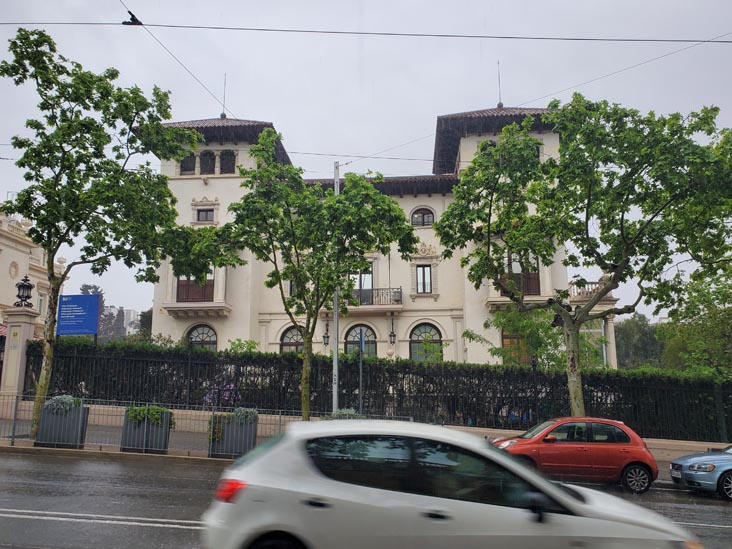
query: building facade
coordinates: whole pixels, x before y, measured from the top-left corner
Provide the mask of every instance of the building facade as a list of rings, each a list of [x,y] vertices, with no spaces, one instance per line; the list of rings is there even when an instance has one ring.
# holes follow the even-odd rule
[[[485,320],[510,302],[488,282],[476,290],[461,268],[459,252],[449,259],[442,258],[443,251],[432,227],[452,201],[452,191],[461,169],[470,163],[481,141],[496,139],[504,125],[521,121],[527,114],[536,116],[532,134],[542,142],[541,157],[557,157],[559,150],[559,137],[539,120],[544,109],[498,108],[438,117],[432,175],[386,178],[375,187],[396,199],[413,225],[419,241],[418,252],[406,263],[393,248],[389,255],[370,254],[371,268],[365,272],[353,274],[358,307],[350,307],[348,316],[340,318],[338,335],[334,333],[332,317],[323,310],[314,342],[315,352],[328,353],[337,340],[340,351],[357,352],[363,339],[364,353],[381,357],[425,359],[430,353],[438,353],[444,360],[474,363],[495,361],[484,344],[464,339],[464,330],[471,330],[498,347],[511,343],[506,334],[484,328]],[[152,332],[214,349],[225,349],[236,339],[257,341],[259,351],[274,352],[301,349],[301,339],[284,312],[278,291],[264,286],[267,267],[244,252],[245,267],[213,269],[205,285],[175,277],[168,263],[162,264],[154,293]],[[169,178],[170,188],[178,200],[178,223],[191,226],[221,225],[233,219],[227,208],[241,197],[240,179],[236,166],[255,167],[248,150],[263,129],[273,125],[269,123],[223,118],[174,123],[178,127],[196,129],[204,135],[205,143],[182,162],[164,161],[160,171]],[[565,251],[559,248],[551,266],[538,266],[537,272],[526,275],[526,299],[544,301],[553,295],[553,288],[568,288],[567,270],[562,264]],[[280,161],[290,162],[281,143],[278,150]],[[584,299],[576,291],[573,299]]]
[[[0,282],[0,313],[5,309],[13,307],[14,303],[18,301],[16,284],[27,275],[31,283],[35,286],[32,292],[32,304],[34,309],[40,313],[34,330],[37,337],[42,335],[48,303],[48,297],[50,289],[46,268],[46,254],[42,249],[32,242],[26,233],[32,224],[28,221],[0,214]],[[64,259],[60,258],[55,266],[59,274],[65,263]]]

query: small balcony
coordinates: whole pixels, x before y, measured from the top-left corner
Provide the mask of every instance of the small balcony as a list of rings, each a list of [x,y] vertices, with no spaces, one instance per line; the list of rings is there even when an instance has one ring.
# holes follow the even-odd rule
[[[199,284],[192,280],[178,279],[176,290],[176,301],[172,303],[163,303],[163,307],[170,316],[177,319],[215,317],[229,317],[232,307],[223,301],[215,301],[215,285],[214,280],[208,280],[203,284]]]
[[[360,304],[357,306],[349,306],[349,314],[369,314],[378,311],[401,311],[403,307],[403,293],[402,288],[375,288],[371,289],[355,289],[353,292],[354,299]]]

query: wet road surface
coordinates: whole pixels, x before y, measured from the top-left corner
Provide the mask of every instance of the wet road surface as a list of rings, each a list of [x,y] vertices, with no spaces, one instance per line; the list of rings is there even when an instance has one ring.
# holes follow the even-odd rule
[[[227,463],[196,462],[158,457],[113,457],[109,459],[95,459],[88,457],[0,453],[0,548],[37,549],[53,548],[74,549],[109,548],[200,548],[200,516],[209,504],[217,480]],[[683,525],[701,539],[707,549],[728,549],[732,547],[732,505],[714,496],[696,495],[672,488],[667,484],[641,496],[632,496],[614,488],[604,488],[613,494],[653,510]]]

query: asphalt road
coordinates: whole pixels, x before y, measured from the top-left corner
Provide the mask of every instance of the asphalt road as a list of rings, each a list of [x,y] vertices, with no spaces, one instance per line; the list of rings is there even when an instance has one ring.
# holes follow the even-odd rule
[[[226,463],[197,462],[161,457],[115,456],[109,459],[95,459],[85,456],[34,455],[0,453],[0,548],[37,549],[56,548],[73,549],[146,547],[151,548],[200,548],[200,516],[208,505],[217,480]],[[606,488],[616,495],[656,511],[682,524],[700,538],[707,549],[727,549],[732,547],[732,505],[714,496],[698,496],[663,485],[641,496],[631,496],[613,488]]]

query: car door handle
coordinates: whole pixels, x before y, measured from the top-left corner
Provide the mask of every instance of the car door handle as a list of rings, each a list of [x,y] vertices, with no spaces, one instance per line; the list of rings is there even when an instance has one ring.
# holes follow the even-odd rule
[[[435,520],[449,520],[451,517],[445,513],[440,511],[426,511],[422,513],[422,516]]]
[[[305,504],[312,507],[319,508],[328,508],[332,505],[324,501],[317,499],[309,499],[302,502]]]

